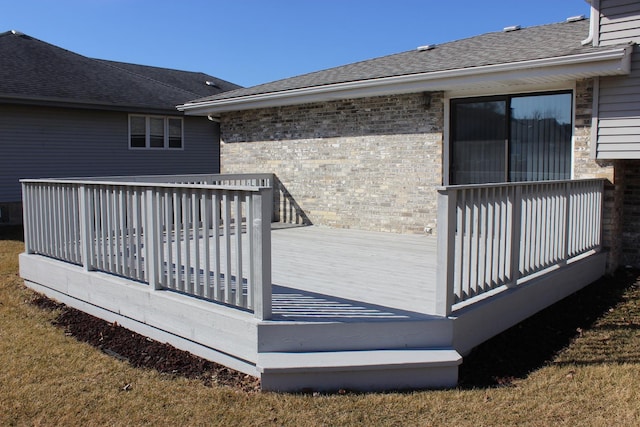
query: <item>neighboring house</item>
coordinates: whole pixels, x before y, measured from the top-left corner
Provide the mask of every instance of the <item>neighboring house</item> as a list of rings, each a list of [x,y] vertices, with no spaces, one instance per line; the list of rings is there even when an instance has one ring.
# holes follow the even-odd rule
[[[221,124],[221,170],[226,173],[249,172],[275,172],[314,224],[403,233],[428,233],[437,228],[435,189],[440,185],[491,182],[606,177],[616,186],[610,190],[606,212],[604,244],[611,249],[611,263],[640,263],[640,225],[637,219],[638,201],[637,186],[640,154],[640,55],[632,42],[640,41],[640,3],[629,0],[592,1],[596,13],[591,21],[577,17],[561,23],[528,28],[512,27],[496,32],[365,61],[195,100],[178,108],[188,115],[217,115]]]
[[[20,202],[21,198],[20,177],[43,177],[194,173],[214,173],[219,171],[219,125],[205,118],[185,117],[174,107],[196,97],[214,95],[240,86],[205,74],[94,59],[77,54],[14,31],[0,33],[0,174],[0,224],[21,222]]]

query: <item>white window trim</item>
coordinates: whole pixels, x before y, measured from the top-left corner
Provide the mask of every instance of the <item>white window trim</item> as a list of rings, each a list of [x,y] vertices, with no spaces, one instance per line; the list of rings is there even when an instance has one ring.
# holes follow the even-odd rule
[[[142,114],[129,114],[128,119],[128,146],[129,150],[163,150],[180,151],[184,150],[185,143],[184,136],[184,121],[183,117],[175,116],[146,115]],[[131,117],[140,117],[145,119],[145,147],[131,147],[131,141],[132,134],[131,131]],[[150,142],[150,119],[152,118],[162,119],[164,128],[164,147],[151,147]],[[181,147],[178,148],[174,147],[169,147],[169,119],[181,120]]]

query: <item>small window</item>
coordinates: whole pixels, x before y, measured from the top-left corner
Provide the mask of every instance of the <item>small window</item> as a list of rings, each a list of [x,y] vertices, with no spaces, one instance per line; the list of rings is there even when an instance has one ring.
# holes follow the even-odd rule
[[[165,145],[164,140],[165,131],[164,133],[164,119],[160,118],[151,117],[149,120],[149,142],[151,148],[164,148]]]
[[[137,116],[130,116],[130,144],[131,148],[146,148],[146,124],[145,117]]]
[[[133,149],[183,149],[183,119],[179,118],[155,116],[149,116],[129,115],[129,146]]]
[[[168,118],[168,144],[169,148],[182,148],[182,119]]]

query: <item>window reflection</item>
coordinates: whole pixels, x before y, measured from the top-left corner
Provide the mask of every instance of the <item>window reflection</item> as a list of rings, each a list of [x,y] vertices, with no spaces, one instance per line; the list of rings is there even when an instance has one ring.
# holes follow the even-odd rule
[[[570,177],[572,121],[572,93],[555,93],[551,94],[494,97],[489,99],[464,99],[452,101],[452,133],[450,179],[452,184],[470,184],[492,182],[566,179]]]
[[[456,137],[453,147],[453,154],[452,173],[454,182],[463,183],[503,182],[506,178],[505,144],[506,136],[505,122],[506,120],[506,101],[493,101],[489,102],[473,102],[457,104],[455,112],[455,133]]]
[[[530,96],[513,98],[511,104],[510,167],[510,181],[527,181],[565,179],[570,177],[570,156],[572,128],[571,123],[571,95],[566,93],[542,96]]]

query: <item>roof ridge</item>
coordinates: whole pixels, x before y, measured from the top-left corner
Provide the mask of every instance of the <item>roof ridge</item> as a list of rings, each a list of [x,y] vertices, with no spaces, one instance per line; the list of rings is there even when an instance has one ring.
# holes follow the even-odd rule
[[[17,30],[10,30],[0,34],[0,36],[11,35],[18,37],[23,38],[44,44],[45,45],[64,51],[76,56],[87,59],[91,59],[87,57],[78,53],[42,40]]]
[[[18,30],[7,30],[9,31],[2,32],[0,33],[0,37],[9,35],[22,36],[30,37],[25,34],[21,32]]]
[[[84,57],[90,60],[100,64],[104,66],[111,67],[118,70],[122,71],[134,76],[150,81],[172,89],[178,90],[186,94],[200,96],[198,93],[175,86],[165,82],[160,81],[151,77],[140,74],[135,72],[113,64],[120,61],[113,61],[98,59],[96,58]],[[138,65],[140,64],[132,64],[123,62],[119,62],[123,64]],[[174,70],[177,71],[182,71],[180,70]]]
[[[182,73],[199,74],[208,76],[206,73],[199,71],[182,70],[180,69],[167,67],[163,67],[151,65],[141,64],[128,62],[97,58],[90,58],[98,61],[103,62],[114,64],[121,64],[147,68],[162,70],[173,71]],[[116,65],[114,65],[118,68],[122,68]],[[209,77],[213,78],[213,76],[209,76]]]

